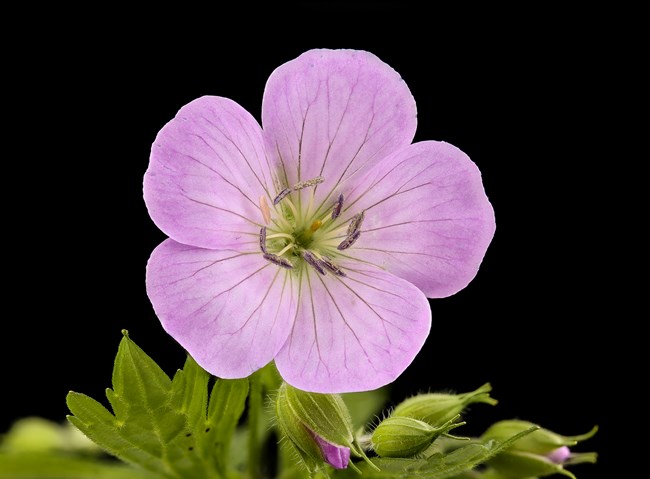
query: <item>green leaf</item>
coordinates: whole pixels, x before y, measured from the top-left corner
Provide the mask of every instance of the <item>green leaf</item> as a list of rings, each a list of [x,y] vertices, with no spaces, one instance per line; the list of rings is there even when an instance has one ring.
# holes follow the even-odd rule
[[[46,453],[32,453],[10,454],[0,453],[0,479],[136,479],[161,479],[160,475],[121,464],[101,462],[93,459]]]
[[[128,462],[145,466],[156,461],[155,455],[141,448],[133,447],[131,441],[120,434],[117,419],[103,406],[93,399],[80,393],[70,392],[66,398],[68,407],[75,416],[68,416],[68,420],[92,440],[108,452]]]
[[[124,336],[120,343],[115,361],[112,380],[114,393],[122,398],[134,408],[158,407],[169,402],[169,393],[171,386],[171,381],[164,371],[140,348],[130,339],[127,332],[123,331]]]
[[[218,379],[212,389],[207,414],[201,449],[204,455],[212,454],[219,471],[224,471],[229,454],[229,447],[238,422],[244,410],[249,390],[249,379],[238,379],[232,380]]]
[[[509,446],[516,440],[538,429],[534,427],[503,441],[492,440],[482,444],[469,444],[454,450],[447,454],[436,453],[425,459],[406,459],[374,458],[370,461],[381,470],[375,471],[366,464],[358,464],[365,479],[450,479],[458,476],[493,457]],[[335,473],[334,477],[349,478],[358,477],[347,469]]]
[[[152,359],[129,338],[127,333],[123,331],[124,336],[118,349],[113,372],[113,389],[108,389],[106,393],[114,414],[90,397],[74,392],[68,393],[67,404],[74,416],[70,416],[69,420],[90,438],[107,451],[125,461],[158,473],[165,477],[218,477],[213,469],[205,468],[201,459],[195,452],[195,440],[191,433],[192,421],[196,421],[205,416],[205,393],[200,393],[201,387],[205,388],[207,373],[199,371],[198,365],[188,360],[188,372],[177,373],[179,379],[173,383]]]
[[[205,420],[208,400],[207,394],[210,375],[198,365],[194,359],[188,355],[186,362],[182,370],[178,370],[172,382],[172,396],[174,404],[187,418],[189,424],[194,425],[201,423]]]
[[[208,385],[211,377],[189,355],[182,370],[178,370],[172,381],[150,357],[132,341],[124,330],[124,336],[118,349],[113,374],[113,389],[107,389],[106,394],[114,414],[100,403],[83,394],[70,392],[67,398],[68,406],[74,415],[67,419],[106,451],[125,461],[170,478],[193,477],[210,478],[233,477],[228,469],[229,447],[239,419],[244,410],[249,390],[248,379],[231,380],[217,379],[213,387],[208,402]]]

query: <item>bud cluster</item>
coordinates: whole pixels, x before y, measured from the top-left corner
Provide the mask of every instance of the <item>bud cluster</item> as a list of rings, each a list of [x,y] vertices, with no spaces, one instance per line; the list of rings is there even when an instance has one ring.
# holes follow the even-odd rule
[[[279,389],[276,401],[276,410],[278,425],[287,442],[298,454],[311,474],[319,470],[327,476],[327,468],[342,469],[349,467],[359,472],[352,459],[356,457],[366,461],[371,468],[377,469],[376,465],[367,458],[365,450],[383,458],[427,458],[436,452],[446,453],[461,446],[459,441],[486,444],[503,443],[505,449],[487,461],[487,468],[471,472],[471,477],[478,479],[528,479],[560,474],[576,479],[564,466],[596,461],[596,453],[574,453],[568,448],[593,436],[598,431],[596,427],[586,434],[578,436],[563,436],[526,421],[514,420],[501,421],[491,426],[481,437],[472,439],[453,436],[450,431],[466,424],[460,417],[469,405],[476,403],[496,405],[497,401],[490,396],[491,387],[489,382],[474,391],[460,394],[442,393],[419,394],[400,403],[367,434],[362,430],[355,436],[346,404],[339,395],[310,393],[283,384]]]
[[[462,394],[438,393],[421,394],[407,399],[395,407],[390,416],[379,423],[373,432],[371,438],[372,448],[377,455],[384,457],[414,457],[424,453],[439,437],[451,437],[449,431],[466,423],[458,421],[462,412],[472,403],[483,403],[494,405],[498,402],[488,395],[492,388],[488,383],[474,391]]]
[[[494,476],[506,479],[513,479],[533,477],[543,477],[555,474],[561,474],[575,479],[575,476],[563,467],[580,463],[595,463],[597,458],[596,453],[573,453],[568,446],[575,446],[580,442],[590,438],[597,432],[599,428],[595,427],[586,434],[575,436],[564,436],[543,428],[539,428],[514,442],[509,448],[489,461],[489,465],[495,472]],[[505,420],[492,425],[481,437],[481,441],[498,440],[504,440],[536,426],[530,422],[519,420]]]

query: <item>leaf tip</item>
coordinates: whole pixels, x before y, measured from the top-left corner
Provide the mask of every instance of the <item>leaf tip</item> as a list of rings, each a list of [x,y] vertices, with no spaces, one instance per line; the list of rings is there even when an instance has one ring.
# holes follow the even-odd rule
[[[125,338],[129,338],[129,334],[127,329],[122,329],[121,332],[122,334]]]

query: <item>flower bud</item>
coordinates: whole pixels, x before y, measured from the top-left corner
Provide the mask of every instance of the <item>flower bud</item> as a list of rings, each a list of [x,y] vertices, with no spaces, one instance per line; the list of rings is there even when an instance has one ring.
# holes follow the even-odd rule
[[[591,437],[597,432],[598,428],[594,427],[590,432],[577,436],[563,436],[543,428],[538,429],[517,440],[506,450],[489,461],[491,467],[504,477],[509,478],[532,477],[542,477],[554,474],[560,474],[576,479],[572,473],[564,469],[564,466],[588,462],[592,463],[596,462],[597,457],[595,453],[572,453],[568,446],[572,446]],[[481,436],[482,441],[495,440],[505,440],[536,425],[529,422],[517,420],[500,421],[491,427]]]
[[[3,437],[0,437],[0,448],[14,453],[36,453],[58,451],[91,453],[90,454],[100,453],[101,449],[80,431],[70,424],[59,424],[52,421],[37,417],[28,417],[17,420]]]
[[[511,449],[543,455],[553,452],[564,446],[573,446],[584,440],[591,438],[599,430],[595,426],[592,430],[585,434],[576,436],[563,436],[544,428],[540,428],[533,432],[519,439],[512,445]],[[504,440],[537,425],[530,422],[519,420],[505,420],[494,424],[483,434],[482,440],[486,441],[491,439]]]
[[[451,419],[457,416],[471,403],[484,403],[492,405],[497,404],[497,401],[488,395],[492,388],[490,384],[486,383],[475,391],[462,394],[437,393],[421,394],[408,399],[399,404],[394,410],[390,416],[394,416],[408,417],[421,420],[433,426],[438,426],[447,422]]]
[[[371,439],[374,451],[381,457],[396,457],[405,458],[414,456],[424,451],[440,436],[455,428],[465,424],[464,422],[457,423],[453,422],[460,416],[455,417],[440,427],[435,427],[425,422],[408,417],[391,416],[380,423],[373,432]]]
[[[525,477],[542,477],[557,474],[561,474],[576,479],[572,473],[564,468],[564,466],[581,463],[595,463],[597,458],[596,453],[570,453],[563,463],[554,462],[549,456],[540,455],[510,449],[499,454],[490,460],[488,464],[501,475],[506,478],[518,479]]]
[[[312,471],[319,469],[322,465],[327,464],[337,469],[343,469],[351,465],[350,460],[351,452],[360,457],[367,459],[362,450],[355,444],[352,429],[352,423],[346,406],[340,396],[335,394],[322,394],[305,392],[283,383],[279,389],[276,401],[276,411],[278,424],[282,432],[300,455],[308,469]]]

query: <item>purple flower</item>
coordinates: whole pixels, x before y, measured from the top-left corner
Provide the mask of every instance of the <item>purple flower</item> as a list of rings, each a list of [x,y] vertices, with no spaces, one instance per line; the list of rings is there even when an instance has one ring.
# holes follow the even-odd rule
[[[372,390],[393,381],[412,361],[430,332],[431,314],[427,299],[450,296],[463,288],[474,278],[495,230],[493,210],[484,193],[479,170],[463,152],[448,143],[429,141],[411,144],[416,128],[416,105],[401,76],[371,53],[349,50],[312,50],[276,69],[267,81],[262,106],[262,129],[252,116],[230,99],[206,96],[187,104],[157,135],[144,181],[144,196],[152,220],[170,237],[154,250],[147,267],[147,291],[162,325],[206,370],[222,378],[245,377],[274,359],[284,379],[296,387],[317,393]]]
[[[343,469],[347,468],[350,458],[350,448],[348,447],[337,445],[330,442],[314,433],[312,433],[315,440],[322,453],[323,461],[336,469]]]

